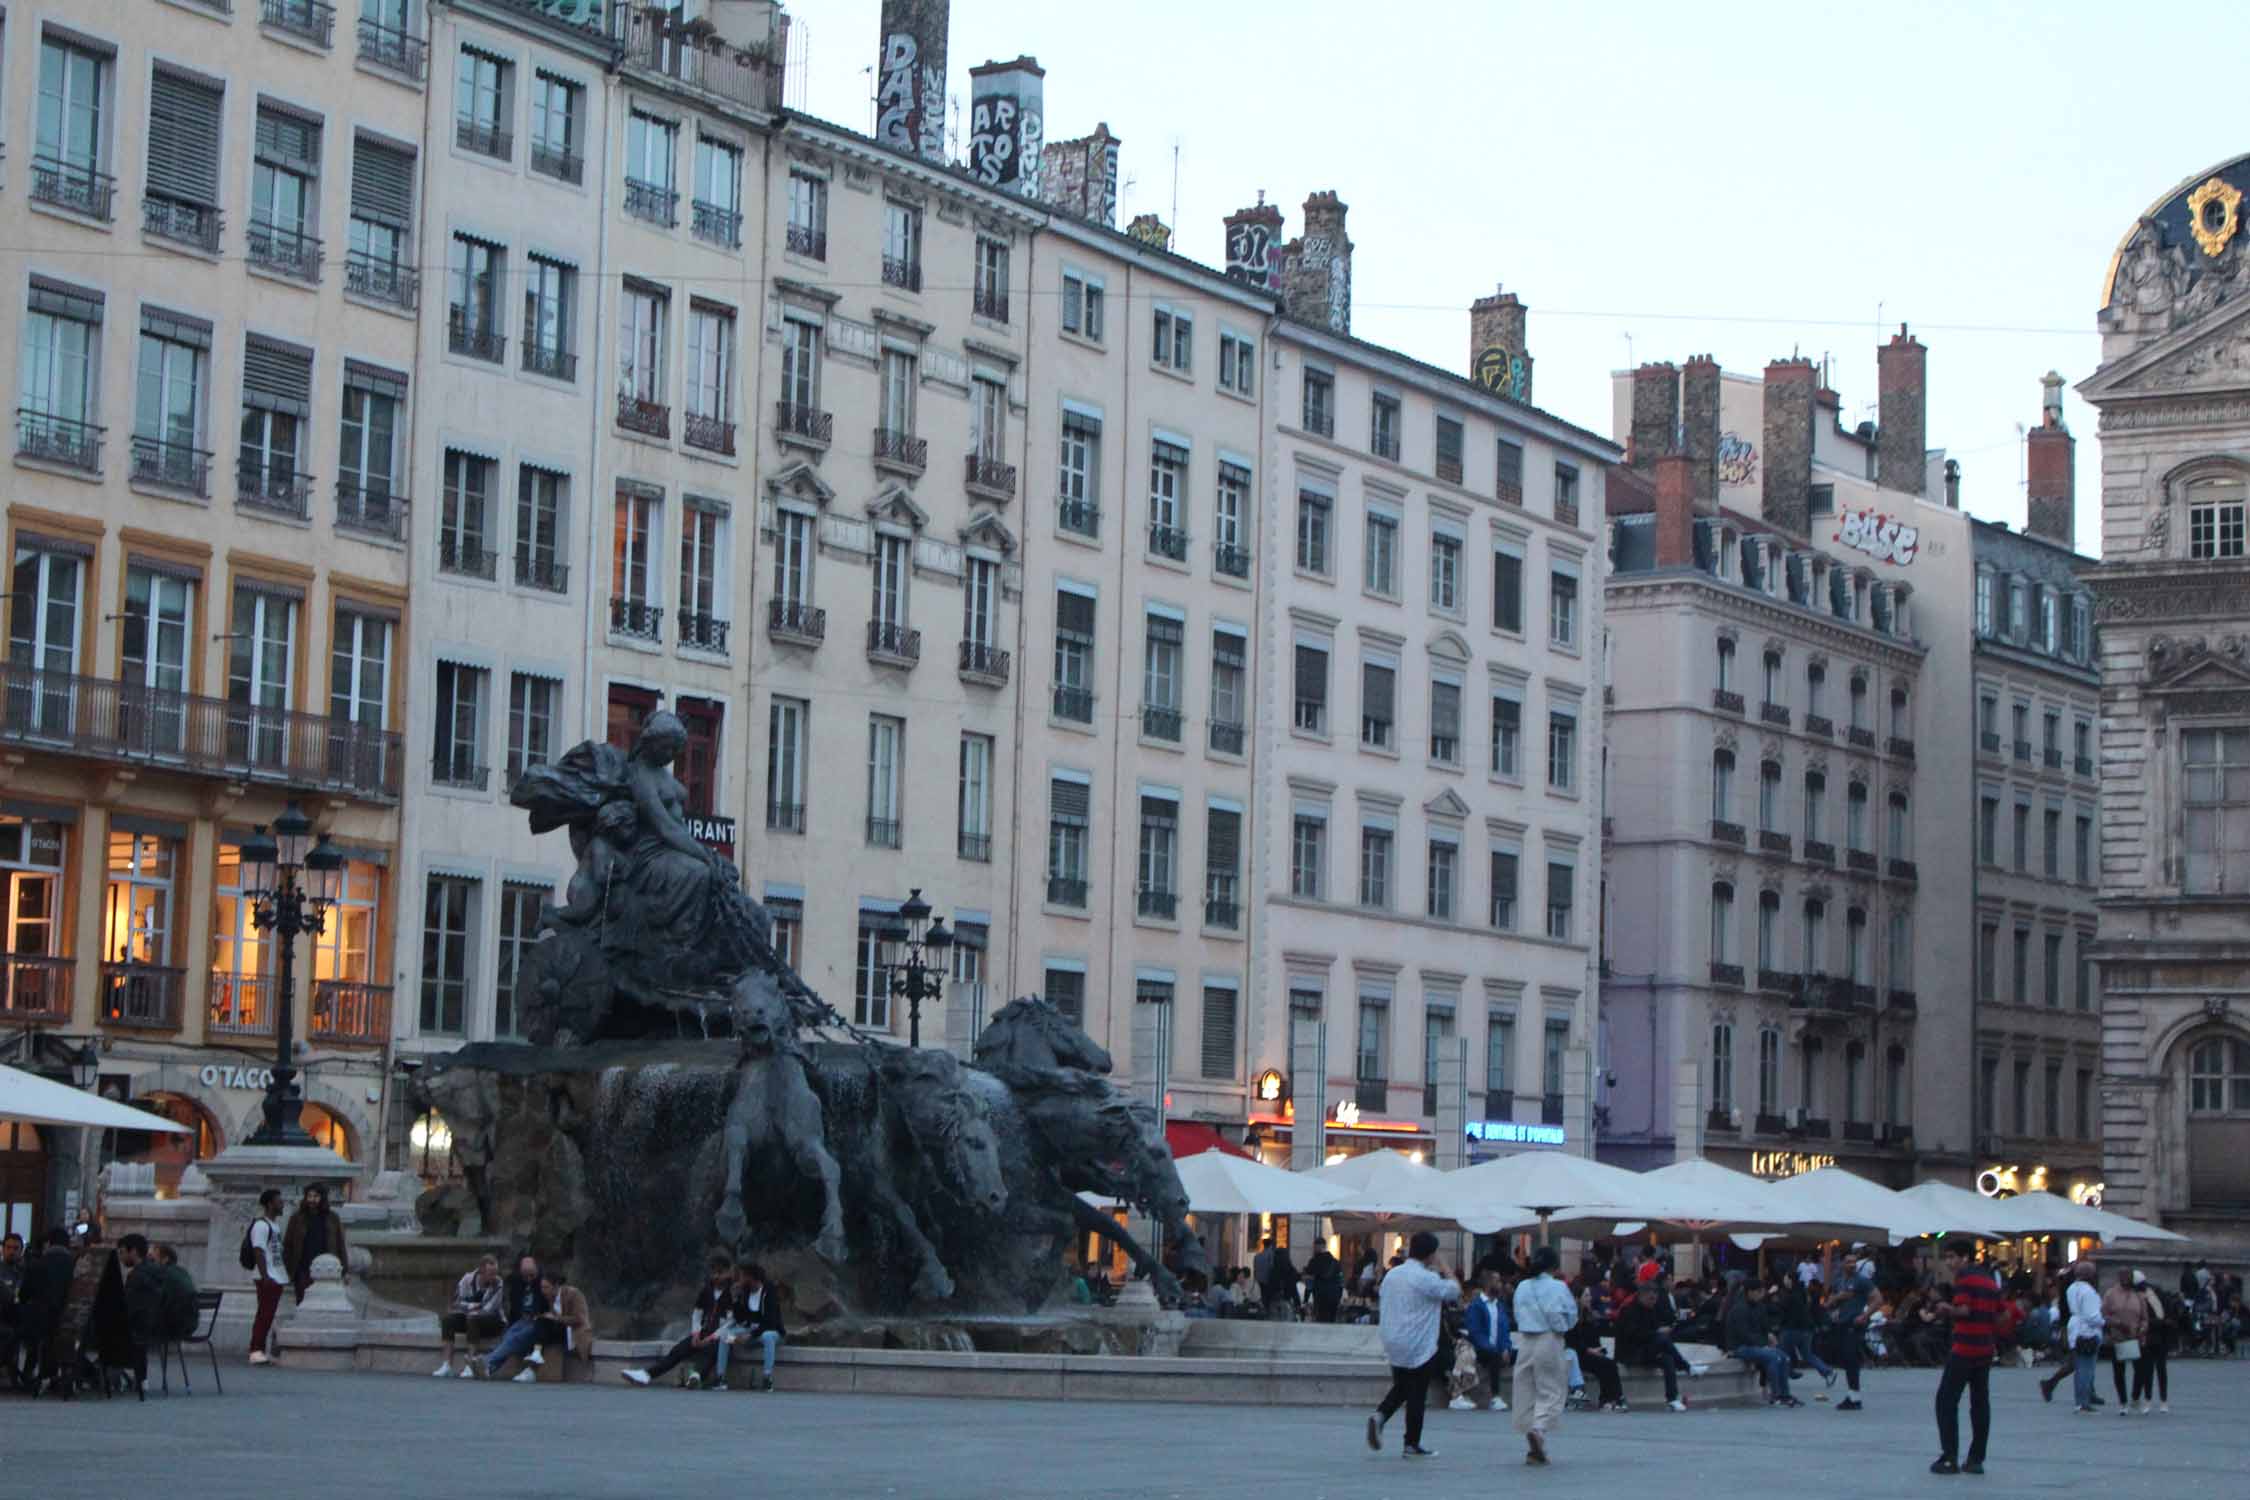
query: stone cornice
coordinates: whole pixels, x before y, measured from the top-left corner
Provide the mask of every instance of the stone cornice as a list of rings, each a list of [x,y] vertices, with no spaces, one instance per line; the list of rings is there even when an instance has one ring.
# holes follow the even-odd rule
[[[2105,404],[2100,407],[2099,431],[2103,433],[2146,430],[2238,426],[2250,423],[2250,393],[2220,393],[2190,397],[2116,398],[2116,404]]]
[[[1674,598],[1702,598],[1719,606],[1716,612],[1747,626],[1785,631],[1793,641],[1818,643],[1876,657],[1892,667],[1920,667],[1927,654],[1926,646],[1835,620],[1832,616],[1712,579],[1701,572],[1683,569],[1650,574],[1610,574],[1605,578],[1606,606],[1613,614],[1619,609],[1622,595],[1641,595],[1653,602]]]
[[[2162,564],[2106,564],[2092,572],[2096,622],[2174,621],[2199,619],[2238,620],[2250,615],[2250,563],[2185,565],[2170,561]]]

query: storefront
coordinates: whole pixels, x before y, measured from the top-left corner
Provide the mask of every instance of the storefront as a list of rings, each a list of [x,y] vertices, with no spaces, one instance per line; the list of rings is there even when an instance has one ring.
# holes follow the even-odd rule
[[[175,1196],[186,1169],[248,1139],[263,1122],[262,1107],[272,1068],[236,1050],[183,1047],[158,1050],[150,1043],[117,1043],[102,1057],[98,1091],[106,1098],[147,1110],[189,1127],[192,1134],[176,1136],[113,1131],[102,1142],[102,1160],[153,1164],[158,1198]],[[375,1172],[383,1089],[379,1059],[311,1054],[302,1058],[300,1123],[312,1138],[339,1158],[338,1180],[349,1199],[359,1181]]]
[[[1998,1201],[2023,1193],[2049,1193],[2086,1207],[2101,1208],[2104,1188],[2098,1165],[2065,1166],[2057,1164],[1991,1163],[1977,1173],[1975,1188],[1982,1196]],[[2064,1235],[2025,1235],[1991,1245],[1990,1256],[2004,1274],[2023,1273],[2035,1279],[2056,1276],[2092,1246],[2090,1240]]]

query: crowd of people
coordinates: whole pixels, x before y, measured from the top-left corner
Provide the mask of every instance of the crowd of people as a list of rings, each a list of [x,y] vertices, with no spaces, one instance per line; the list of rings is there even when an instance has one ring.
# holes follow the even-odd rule
[[[50,1229],[35,1251],[13,1231],[0,1240],[0,1385],[13,1392],[64,1395],[145,1381],[151,1351],[196,1334],[200,1315],[195,1282],[173,1246],[128,1233],[113,1245],[104,1243],[92,1223]]]
[[[688,1332],[655,1364],[621,1371],[623,1380],[647,1388],[678,1369],[683,1387],[727,1391],[730,1360],[757,1358],[761,1369],[754,1389],[772,1392],[777,1352],[786,1335],[779,1291],[770,1282],[764,1268],[754,1261],[736,1261],[724,1251],[714,1251],[707,1260],[708,1276],[690,1311]]]

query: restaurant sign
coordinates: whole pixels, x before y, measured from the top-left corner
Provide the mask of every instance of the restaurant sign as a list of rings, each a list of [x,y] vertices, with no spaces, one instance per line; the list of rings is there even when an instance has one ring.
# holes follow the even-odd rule
[[[1757,1178],[1771,1181],[1793,1177],[1836,1165],[1836,1159],[1833,1155],[1800,1153],[1781,1151],[1752,1151],[1750,1173]]]
[[[1466,1123],[1465,1132],[1467,1140],[1494,1144],[1561,1146],[1565,1143],[1565,1131],[1563,1126],[1505,1120],[1473,1120]]]
[[[686,819],[691,835],[698,841],[722,856],[731,859],[735,851],[735,822],[734,818],[689,814]]]

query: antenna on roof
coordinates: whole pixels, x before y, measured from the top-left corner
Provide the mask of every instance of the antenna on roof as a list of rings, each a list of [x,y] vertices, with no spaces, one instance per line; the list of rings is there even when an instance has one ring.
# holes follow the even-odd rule
[[[1173,162],[1170,219],[1173,233],[1177,235],[1179,224],[1179,213],[1178,209],[1180,172],[1181,139],[1175,135],[1172,144],[1172,154]]]

